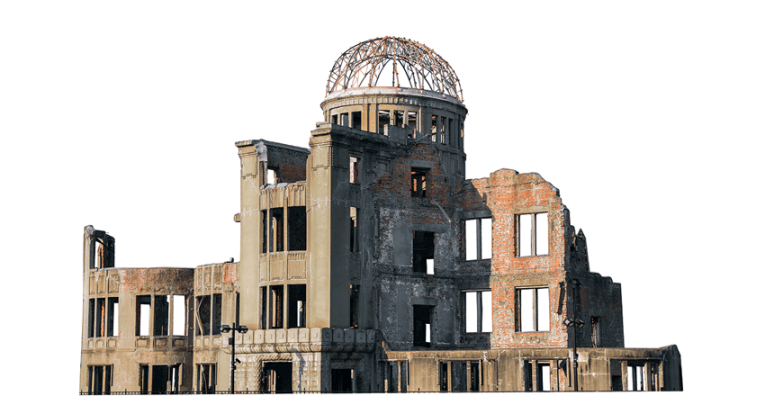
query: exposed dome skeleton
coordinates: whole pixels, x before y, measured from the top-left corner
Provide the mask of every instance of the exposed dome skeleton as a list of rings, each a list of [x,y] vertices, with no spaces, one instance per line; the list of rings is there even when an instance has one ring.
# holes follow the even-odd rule
[[[387,36],[362,42],[348,49],[337,59],[329,75],[326,92],[327,96],[336,91],[362,87],[376,87],[380,78],[388,63],[392,62],[391,87],[406,87],[437,92],[449,95],[463,101],[462,89],[457,75],[448,63],[430,48],[417,42],[402,38]],[[403,71],[408,82],[402,83],[399,70]]]

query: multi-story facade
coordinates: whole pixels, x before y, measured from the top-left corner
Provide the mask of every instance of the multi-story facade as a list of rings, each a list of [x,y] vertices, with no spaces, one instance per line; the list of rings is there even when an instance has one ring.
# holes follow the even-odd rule
[[[586,240],[582,231],[576,232],[557,189],[537,174],[501,169],[482,179],[465,179],[464,124],[467,112],[458,78],[446,62],[425,45],[399,38],[386,37],[363,42],[347,50],[333,66],[322,106],[324,118],[311,133],[308,149],[262,140],[236,142],[241,163],[241,210],[233,218],[241,227],[240,262],[203,265],[195,268],[115,268],[114,238],[89,226],[85,228],[83,287],[83,330],[80,386],[81,392],[205,392],[230,390],[231,332],[222,334],[220,325],[246,325],[247,333],[235,333],[235,391],[258,392],[538,391],[579,390],[682,390],[681,358],[676,346],[648,349],[625,349],[620,284],[589,270]],[[387,67],[392,73],[392,87],[375,86]]]

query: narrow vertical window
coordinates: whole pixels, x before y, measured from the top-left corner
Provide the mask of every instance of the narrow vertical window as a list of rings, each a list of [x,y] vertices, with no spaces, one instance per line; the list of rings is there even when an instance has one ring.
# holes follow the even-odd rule
[[[351,284],[350,287],[350,328],[359,328],[359,300],[360,286]]]
[[[149,328],[151,309],[151,296],[147,295],[137,296],[136,299],[137,306],[136,333],[137,336],[149,336]]]
[[[411,112],[407,112],[407,121],[405,126],[407,135],[410,138],[414,138],[417,128],[417,112],[413,112],[409,111]]]
[[[477,234],[477,220],[466,220],[465,225],[466,233],[465,238],[466,260],[478,260],[477,249]]]
[[[358,229],[358,208],[354,207],[350,207],[350,252],[359,252]]]
[[[378,111],[378,134],[385,135],[387,134],[387,127],[390,123],[390,111]]]
[[[167,336],[169,333],[169,297],[166,295],[156,295],[154,299],[154,330],[153,332],[154,336]]]
[[[492,256],[492,218],[482,218],[480,222],[481,222],[481,236],[480,243],[481,259],[490,259]]]
[[[96,325],[95,337],[105,337],[105,319],[106,313],[105,298],[98,298],[96,302]]]
[[[431,120],[431,141],[435,143],[436,141],[437,143],[438,131],[438,116],[436,115],[432,115]]]
[[[412,168],[411,171],[412,186],[411,191],[412,197],[416,197],[425,198],[427,190],[428,176],[429,169],[419,168]]]
[[[173,335],[178,336],[182,336],[186,335],[186,303],[185,296],[179,295],[173,295]]]
[[[306,317],[306,285],[302,284],[303,285],[288,285],[288,328],[304,328],[306,325],[305,315]]]
[[[551,381],[550,374],[550,365],[546,363],[539,363],[537,373],[537,382],[538,386],[537,391],[550,391],[550,379]]]
[[[119,303],[118,305],[119,297],[109,297],[108,300],[108,310],[107,327],[106,336],[110,337],[115,336],[119,336]]]
[[[353,129],[361,130],[362,128],[362,123],[361,112],[352,112],[351,117],[351,124]]]
[[[354,184],[358,184],[360,183],[359,178],[360,158],[356,157],[350,157],[350,183]]]

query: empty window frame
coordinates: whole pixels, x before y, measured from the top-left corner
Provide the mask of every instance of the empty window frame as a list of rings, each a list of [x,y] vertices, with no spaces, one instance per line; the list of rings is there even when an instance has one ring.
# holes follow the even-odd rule
[[[261,329],[279,329],[284,327],[284,286],[268,286],[266,287],[261,287]]]
[[[406,121],[405,128],[408,138],[415,138],[415,134],[417,129],[417,112],[410,111],[406,113]]]
[[[521,288],[516,290],[516,332],[526,332],[549,331],[550,322],[549,305],[549,288]]]
[[[350,126],[349,115],[348,113],[341,113],[340,116],[340,125],[349,127]]]
[[[549,363],[537,363],[537,373],[536,377],[537,387],[537,391],[551,391],[551,375],[550,371],[551,369]]]
[[[436,142],[438,141],[438,136],[439,130],[438,125],[439,121],[437,115],[432,115],[431,118],[431,141],[435,143]]]
[[[119,336],[119,297],[108,297],[107,300],[107,309],[106,332],[107,337]]]
[[[155,395],[160,394],[175,393],[179,392],[180,384],[180,376],[181,364],[173,365],[140,365],[139,383],[142,395],[150,392]]]
[[[359,300],[360,286],[352,284],[350,286],[350,328],[359,328]]]
[[[197,336],[202,335],[220,335],[220,330],[222,311],[222,294],[214,294],[210,295],[196,296],[195,315],[195,333]]]
[[[99,337],[107,337],[118,336],[118,322],[119,318],[118,313],[118,297],[110,297],[106,298],[97,298],[89,299],[88,328],[88,338]]]
[[[166,295],[154,295],[154,309],[153,336],[167,336],[169,333],[169,297]]]
[[[448,119],[445,117],[441,117],[440,136],[440,140],[441,144],[448,144],[448,131],[447,127]]]
[[[427,193],[429,169],[423,168],[411,168],[411,185],[412,183],[411,193],[412,197],[426,198]]]
[[[261,210],[262,222],[262,253],[275,252],[279,252],[284,251],[284,208],[273,208],[269,210]]]
[[[548,227],[548,214],[546,213],[536,213],[516,215],[516,251],[518,256],[539,256],[548,254],[548,242],[549,238]]]
[[[593,347],[602,347],[600,330],[600,326],[599,317],[591,317],[592,342]]]
[[[267,166],[267,162],[263,163],[265,177],[264,179],[264,184],[269,185],[273,185],[277,184],[279,179],[278,172],[278,168],[275,166]]]
[[[149,331],[151,312],[151,295],[143,295],[141,296],[136,296],[136,336],[149,336],[150,330]]]
[[[186,318],[186,297],[182,295],[173,295],[172,298],[173,313],[172,318],[172,334],[175,336],[182,336],[186,335]]]
[[[391,122],[390,111],[378,111],[378,134],[384,135],[387,133],[386,128]]]
[[[93,365],[88,367],[88,389],[87,391],[88,395],[109,395],[111,390],[112,382],[112,365]]]
[[[350,160],[349,165],[350,178],[349,180],[351,184],[360,184],[359,174],[360,170],[361,158],[353,156],[351,156],[349,160]]]
[[[492,258],[492,218],[482,218],[478,219],[465,220],[465,238],[466,260],[483,260]]]
[[[306,206],[295,206],[293,207],[288,207],[288,231],[287,235],[288,241],[288,245],[287,250],[292,251],[305,251],[307,247],[307,231]]]
[[[413,231],[413,273],[424,273],[430,275],[434,274],[435,232],[417,231]]]
[[[488,333],[492,332],[492,320],[491,291],[469,291],[465,293],[465,329],[466,333]]]
[[[306,211],[305,206],[295,206],[286,208],[287,222],[286,236],[285,234],[285,209],[281,207],[267,210],[261,210],[261,253],[280,252],[285,250],[285,237],[286,237],[287,250],[294,251],[302,251],[306,250],[306,237],[307,233],[306,218]]]
[[[362,128],[362,123],[361,112],[359,111],[357,112],[352,112],[351,115],[351,125],[353,129],[361,130]]]
[[[197,364],[197,373],[196,390],[201,393],[206,394],[215,393],[216,384],[217,380],[216,369],[216,364]]]
[[[350,241],[349,246],[350,252],[359,252],[359,239],[358,241],[359,234],[358,230],[359,220],[359,209],[356,207],[350,207]]]
[[[408,392],[408,361],[403,361],[386,361],[387,364],[384,368],[384,372],[383,377],[384,379],[383,392]]]
[[[298,285],[288,285],[288,328],[306,328],[306,284],[300,284]]]
[[[292,362],[264,362],[261,374],[261,393],[292,393]]]
[[[353,385],[354,369],[331,369],[331,393],[348,393],[353,392]]]
[[[627,378],[628,388],[627,386],[627,391],[646,391],[645,382],[645,370],[644,366],[632,365],[628,365],[627,370],[628,373]]]
[[[431,347],[432,329],[432,318],[433,306],[423,305],[413,305],[413,345],[421,347]]]

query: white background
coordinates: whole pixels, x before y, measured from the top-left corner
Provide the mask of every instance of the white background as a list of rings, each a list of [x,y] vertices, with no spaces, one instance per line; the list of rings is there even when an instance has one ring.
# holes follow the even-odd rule
[[[723,395],[744,399],[760,386],[762,338],[762,164],[765,100],[764,15],[761,3],[737,1],[543,2],[408,2],[282,3],[184,1],[66,2],[21,1],[0,3],[0,160],[2,178],[3,347],[12,354],[4,363],[7,393],[77,399],[82,297],[82,227],[91,224],[116,236],[116,266],[193,266],[239,258],[238,226],[232,219],[239,207],[237,140],[261,138],[307,147],[309,132],[320,119],[328,71],[339,54],[360,41],[388,35],[410,38],[431,47],[451,64],[461,81],[469,114],[466,123],[467,177],[478,178],[501,168],[538,173],[557,187],[571,214],[572,224],[586,231],[592,270],[622,284],[626,347],[656,347],[677,343],[683,356],[684,394],[590,394],[588,401],[687,401]],[[482,396],[493,401],[521,400],[570,401],[570,396]],[[412,395],[393,398],[412,402],[434,399]],[[276,403],[273,398],[249,397],[236,400]],[[338,396],[311,397],[327,403]],[[466,396],[437,397],[462,402]]]

